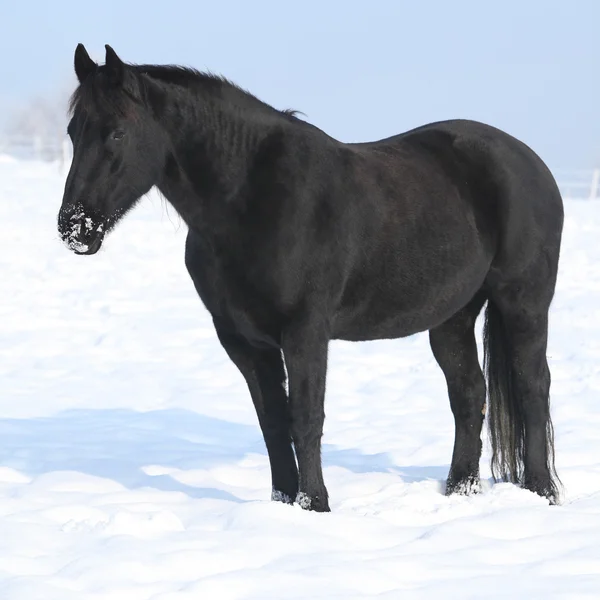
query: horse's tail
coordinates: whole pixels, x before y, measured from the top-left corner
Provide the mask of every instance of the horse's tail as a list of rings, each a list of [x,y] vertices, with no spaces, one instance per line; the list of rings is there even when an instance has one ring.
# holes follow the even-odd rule
[[[514,383],[505,331],[501,313],[492,301],[488,300],[485,316],[484,335],[484,368],[487,380],[489,405],[487,409],[489,434],[492,450],[491,468],[494,479],[523,484],[525,428],[524,414],[518,397],[514,392]],[[552,423],[548,416],[546,432],[547,464],[551,479],[550,495],[558,502],[560,482],[556,473],[554,462],[554,437]]]
[[[524,465],[524,419],[521,408],[513,392],[513,381],[501,315],[499,311],[492,301],[488,300],[485,314],[484,335],[484,368],[487,380],[488,394],[487,420],[492,450],[492,460],[491,464],[492,474],[495,480],[511,481],[515,483],[521,481]]]

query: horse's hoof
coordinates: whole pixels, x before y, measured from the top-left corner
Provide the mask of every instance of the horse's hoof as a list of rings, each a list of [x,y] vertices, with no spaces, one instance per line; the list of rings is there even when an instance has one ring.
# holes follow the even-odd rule
[[[449,478],[446,484],[445,496],[449,496],[454,494],[467,496],[480,493],[482,490],[480,480],[478,476],[469,476],[455,481],[453,478]]]
[[[303,492],[299,492],[296,497],[296,502],[302,509],[317,512],[330,512],[327,495],[321,496],[310,496]]]
[[[560,495],[556,485],[549,478],[531,479],[526,478],[522,487],[548,500],[551,506],[560,504]]]
[[[281,502],[287,504],[293,504],[293,499],[288,495],[283,492],[280,491],[273,488],[271,496],[271,500],[277,502]]]

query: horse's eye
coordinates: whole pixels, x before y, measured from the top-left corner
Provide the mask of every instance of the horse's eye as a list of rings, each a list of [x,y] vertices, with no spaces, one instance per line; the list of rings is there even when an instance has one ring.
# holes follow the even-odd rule
[[[118,129],[119,130],[115,130],[111,135],[111,138],[114,140],[122,140],[125,135],[125,131]]]

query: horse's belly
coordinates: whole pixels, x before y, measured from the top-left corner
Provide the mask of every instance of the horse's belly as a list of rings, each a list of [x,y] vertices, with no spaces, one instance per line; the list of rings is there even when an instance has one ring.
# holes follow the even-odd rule
[[[405,337],[434,328],[447,320],[465,306],[481,288],[489,269],[489,261],[485,260],[462,274],[445,282],[433,281],[428,284],[403,285],[398,287],[374,288],[356,288],[352,293],[344,295],[344,300],[336,315],[333,338],[351,341],[364,341]]]

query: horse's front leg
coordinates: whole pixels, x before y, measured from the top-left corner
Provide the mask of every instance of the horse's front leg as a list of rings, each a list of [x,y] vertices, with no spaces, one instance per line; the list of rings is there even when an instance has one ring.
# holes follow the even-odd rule
[[[215,320],[215,326],[220,342],[232,361],[238,368],[246,380],[255,408],[263,435],[270,462],[272,479],[272,499],[289,503],[293,502],[298,492],[298,472],[291,442],[289,409],[285,386],[285,372],[281,352],[276,349],[260,349],[253,346],[244,338],[226,330]]]
[[[317,320],[306,320],[293,324],[283,332],[282,346],[289,378],[289,399],[292,423],[291,429],[299,470],[299,491],[296,500],[303,509],[325,512],[329,511],[328,494],[324,482],[321,463],[321,442],[324,420],[324,399],[326,378],[328,345],[330,337],[327,325]]]

